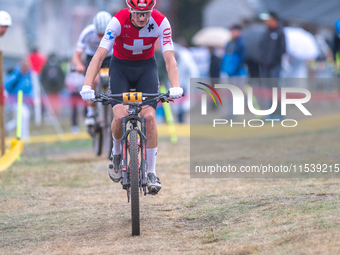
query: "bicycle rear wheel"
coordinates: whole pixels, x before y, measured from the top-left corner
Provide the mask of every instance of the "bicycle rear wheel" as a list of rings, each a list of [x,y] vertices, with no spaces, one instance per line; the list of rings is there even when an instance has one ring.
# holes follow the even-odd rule
[[[130,133],[130,178],[131,200],[131,208],[132,230],[132,236],[139,235],[140,235],[140,225],[139,202],[139,177],[138,164],[139,166],[138,157],[138,134],[137,130],[132,130]]]
[[[93,149],[94,153],[96,156],[100,156],[102,152],[103,136],[102,128],[98,126],[96,128],[95,126],[95,131],[93,137],[92,136]]]

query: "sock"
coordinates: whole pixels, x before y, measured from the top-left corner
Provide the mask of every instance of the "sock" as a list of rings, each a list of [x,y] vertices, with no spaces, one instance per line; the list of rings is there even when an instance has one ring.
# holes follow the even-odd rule
[[[87,113],[86,116],[88,117],[96,115],[95,114],[93,107],[87,107]]]
[[[117,155],[121,154],[122,149],[121,140],[122,139],[118,139],[114,138],[113,134],[112,133],[113,143],[113,147],[112,149],[113,155]]]
[[[156,165],[157,149],[158,149],[157,146],[156,148],[148,149],[148,148],[146,149],[147,157],[147,167],[148,165],[147,173],[154,173],[156,176],[156,169],[155,171]]]

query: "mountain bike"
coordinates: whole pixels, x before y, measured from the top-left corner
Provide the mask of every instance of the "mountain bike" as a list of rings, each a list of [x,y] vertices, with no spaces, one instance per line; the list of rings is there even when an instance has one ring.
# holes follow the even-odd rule
[[[106,106],[99,103],[96,107],[96,121],[94,126],[89,131],[92,137],[93,145],[93,150],[96,156],[100,156],[102,154],[102,150],[104,147],[104,154],[106,158],[110,158],[113,145],[111,127],[111,122],[113,118],[112,108],[110,106]],[[100,79],[99,83],[97,87],[97,93],[103,93],[108,92],[109,84],[109,68],[101,68],[99,72]]]
[[[169,92],[165,93],[155,93],[155,94],[136,92],[127,92],[129,93],[115,94],[103,94],[97,95],[94,103],[99,102],[105,105],[115,102],[121,103],[128,106],[128,116],[121,119],[122,129],[122,136],[121,140],[122,146],[122,178],[121,180],[122,188],[127,191],[128,202],[130,202],[130,196],[131,199],[132,236],[140,235],[140,224],[139,201],[139,192],[144,195],[149,194],[154,195],[157,193],[147,192],[147,175],[146,140],[146,119],[138,115],[144,107],[151,107],[147,105],[142,106],[142,103],[150,102],[154,100],[158,102],[173,102],[173,99],[169,98]]]

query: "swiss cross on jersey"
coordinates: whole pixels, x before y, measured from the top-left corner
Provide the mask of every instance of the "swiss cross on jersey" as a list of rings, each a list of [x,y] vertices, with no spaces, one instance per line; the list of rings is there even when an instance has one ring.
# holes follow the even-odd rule
[[[143,51],[150,49],[153,45],[154,44],[144,45],[144,40],[142,39],[134,39],[133,41],[133,45],[124,44],[124,48],[130,51],[132,51],[132,54],[135,55],[143,54]]]
[[[151,58],[154,54],[154,45],[155,41],[159,38],[163,46],[169,43],[172,47],[171,33],[171,29],[169,24],[167,20],[159,11],[153,10],[152,14],[149,21],[147,25],[140,30],[133,26],[130,19],[130,14],[128,10],[124,9],[115,16],[119,20],[121,30],[119,36],[116,37],[114,45],[114,54],[117,58],[121,59],[130,60],[145,60]]]

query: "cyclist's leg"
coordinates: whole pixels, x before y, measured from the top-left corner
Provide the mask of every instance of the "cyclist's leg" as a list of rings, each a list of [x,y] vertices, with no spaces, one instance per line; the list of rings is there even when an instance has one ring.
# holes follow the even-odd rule
[[[146,130],[147,144],[147,148],[154,148],[158,147],[158,134],[155,116],[156,111],[155,110],[153,107],[146,107],[141,111],[140,116],[146,118]]]
[[[142,74],[136,86],[136,90],[140,92],[147,93],[159,93],[159,88],[158,71],[156,62],[154,58],[146,60],[146,64],[144,65],[141,71]],[[147,147],[148,149],[153,148],[157,148],[158,144],[158,135],[156,122],[155,117],[157,102],[153,101],[146,104],[151,107],[143,106],[144,109],[141,111],[140,115],[146,118],[146,125]]]
[[[130,83],[127,76],[126,69],[119,60],[114,57],[112,57],[110,65],[110,69],[109,73],[110,77],[110,93],[115,94],[119,94],[124,92],[128,92],[130,89]],[[118,153],[119,149],[120,140],[122,135],[121,124],[121,118],[127,116],[127,111],[128,106],[123,106],[122,104],[112,103],[112,107],[114,118],[111,124],[111,128],[114,140],[114,146],[113,151]]]
[[[156,121],[155,117],[157,102],[155,101],[153,102],[149,102],[140,113],[141,116],[146,118],[146,127],[147,147],[146,151],[147,155],[147,163],[148,167],[147,172],[148,180],[148,184],[147,184],[149,192],[156,194],[161,188],[161,184],[159,179],[156,175],[156,161],[158,145],[158,135]],[[146,93],[157,93],[159,90],[159,85],[157,65],[154,58],[147,60],[146,64],[143,67],[142,74],[136,86],[136,90]]]
[[[147,184],[149,192],[153,194],[157,194],[161,188],[161,183],[159,179],[156,175],[156,162],[158,146],[158,134],[155,117],[155,109],[152,107],[147,107],[141,111],[141,116],[146,118],[146,125],[147,147],[146,151],[147,161],[147,167],[148,165],[147,174],[148,180]]]
[[[112,105],[112,109],[114,117],[111,124],[111,128],[113,136],[112,160],[109,166],[109,176],[114,182],[118,182],[121,178],[122,174],[121,169],[121,141],[122,133],[121,118],[127,116],[127,106],[120,104],[114,103],[110,105]],[[130,86],[127,78],[122,69],[125,69],[119,64],[120,63],[113,58],[111,60],[109,75],[110,75],[110,93],[114,94],[118,94],[129,91]]]
[[[127,112],[128,106],[120,104],[117,104],[112,108],[114,116],[114,118],[111,124],[111,128],[112,132],[113,135],[116,140],[118,139],[120,140],[122,136],[122,132],[121,119],[122,117],[126,117],[128,115]]]

